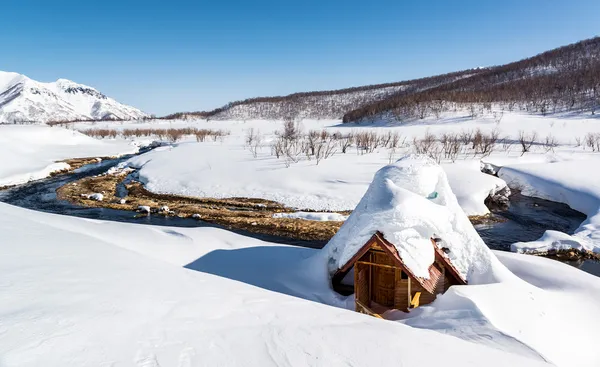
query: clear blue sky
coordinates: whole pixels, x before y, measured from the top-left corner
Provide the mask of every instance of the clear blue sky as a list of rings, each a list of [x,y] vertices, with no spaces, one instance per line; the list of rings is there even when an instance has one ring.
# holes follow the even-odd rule
[[[151,1],[14,0],[2,2],[0,28],[0,70],[20,72],[43,82],[64,78],[93,86],[108,95],[151,113],[162,114],[179,111],[212,109],[233,100],[257,96],[289,94],[294,92],[338,88],[404,80],[468,68],[506,63],[556,47],[600,34],[600,1],[509,0],[497,1],[377,1],[373,0],[319,1]]]

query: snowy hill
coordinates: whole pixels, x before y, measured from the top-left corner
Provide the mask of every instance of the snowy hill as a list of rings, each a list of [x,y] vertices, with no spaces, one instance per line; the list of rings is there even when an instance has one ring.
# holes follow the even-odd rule
[[[210,111],[177,113],[164,117],[168,119],[185,119],[195,117],[205,118],[213,120],[240,120],[261,119],[265,120],[288,119],[340,119],[349,111],[399,95],[409,95],[456,81],[486,71],[487,69],[478,68],[408,81],[362,86],[336,90],[295,93],[287,96],[267,97],[261,97],[232,102],[220,108]]]
[[[542,114],[565,112],[593,112],[600,107],[600,36],[548,51],[532,57],[503,65],[488,67],[481,67],[418,79],[383,84],[363,86],[336,90],[296,93],[285,96],[252,98],[233,102],[211,111],[178,113],[164,117],[171,119],[198,117],[216,120],[241,120],[260,119],[269,120],[292,119],[341,119],[345,122],[372,121],[384,116],[403,121],[434,116],[439,119],[440,113],[461,110],[472,110],[471,115],[475,115],[492,104],[502,104],[503,109],[510,111],[523,111]]]
[[[133,107],[122,104],[106,96],[94,88],[64,79],[49,83],[44,83],[33,80],[22,74],[0,71],[0,123],[37,122],[87,120],[136,119],[149,116],[147,114]]]

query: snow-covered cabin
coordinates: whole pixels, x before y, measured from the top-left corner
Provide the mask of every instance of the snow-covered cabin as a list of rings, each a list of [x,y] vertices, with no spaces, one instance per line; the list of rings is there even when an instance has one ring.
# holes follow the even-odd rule
[[[405,311],[434,301],[437,294],[443,293],[452,285],[464,285],[468,283],[453,265],[441,246],[442,240],[438,238],[431,239],[431,245],[434,249],[435,259],[428,269],[429,274],[428,278],[416,276],[404,263],[395,246],[385,239],[381,233],[377,232],[333,275],[332,280],[333,287],[341,292],[349,290],[343,284],[343,279],[353,270],[354,277],[353,290],[355,297],[355,308],[357,312],[373,315],[379,315],[390,309]]]
[[[415,306],[433,302],[438,295],[454,285],[493,283],[496,278],[495,271],[502,268],[478,235],[459,205],[450,187],[444,170],[431,159],[423,156],[409,155],[379,170],[361,201],[336,234],[324,248],[320,256],[325,258],[330,282],[333,289],[343,296],[355,294],[356,310],[379,315],[389,309],[406,311]]]

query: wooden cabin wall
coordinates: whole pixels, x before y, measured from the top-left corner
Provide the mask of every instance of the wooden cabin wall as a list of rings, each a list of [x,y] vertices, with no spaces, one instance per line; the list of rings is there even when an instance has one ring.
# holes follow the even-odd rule
[[[409,279],[401,279],[401,272],[398,268],[397,272],[395,289],[394,308],[403,311],[407,311],[410,303],[410,292]]]
[[[368,307],[369,304],[369,271],[368,266],[361,264],[355,264],[355,298]]]

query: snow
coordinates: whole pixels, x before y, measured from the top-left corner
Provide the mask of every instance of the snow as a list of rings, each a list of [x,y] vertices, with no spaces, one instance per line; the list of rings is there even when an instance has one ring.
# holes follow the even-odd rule
[[[418,277],[429,279],[429,268],[434,261],[434,249],[431,241],[431,237],[440,237],[450,250],[448,257],[470,284],[486,283],[494,280],[489,277],[495,271],[492,267],[495,261],[490,251],[475,231],[459,205],[451,189],[443,169],[429,158],[422,156],[407,156],[379,170],[364,197],[337,233],[329,242],[323,250],[328,255],[329,273],[333,273],[344,266],[377,231],[381,232],[388,241],[394,245],[406,266]],[[503,271],[499,265],[496,271]]]
[[[129,161],[131,167],[140,168],[140,179],[150,191],[200,197],[226,198],[231,197],[251,197],[272,200],[293,208],[315,211],[335,211],[352,210],[358,203],[378,169],[405,154],[411,148],[403,148],[391,155],[387,149],[379,149],[371,154],[358,155],[354,148],[350,148],[346,154],[339,152],[317,165],[314,159],[310,161],[302,160],[287,167],[283,159],[278,159],[272,155],[270,145],[275,137],[274,132],[281,129],[281,122],[257,121],[244,122],[226,121],[216,123],[174,121],[164,122],[116,125],[115,129],[136,128],[180,128],[186,126],[208,129],[225,129],[232,133],[222,142],[210,142],[198,143],[188,140],[171,147],[164,147],[134,158]],[[471,159],[442,165],[450,177],[450,182],[466,212],[470,215],[483,215],[489,213],[483,202],[488,195],[497,191],[506,185],[500,179],[481,173],[478,160]],[[250,128],[261,131],[264,138],[256,159],[244,145],[244,138]],[[344,133],[356,130],[337,126],[338,121],[303,121],[304,130],[324,128],[331,132],[340,131]],[[90,128],[90,124],[78,124],[77,128]],[[404,127],[398,127],[398,131],[404,131]],[[377,130],[383,134],[387,129]]]
[[[138,109],[119,103],[111,98],[107,97],[93,88],[64,79],[60,79],[51,83],[42,83],[16,73],[0,71],[0,123],[27,122],[43,122],[64,120],[68,121],[79,120],[115,118],[124,119],[137,119],[149,116]]]
[[[3,366],[97,366],[101,365],[124,366],[200,366],[303,366],[310,365],[343,366],[389,365],[422,366],[537,366],[548,365],[541,361],[469,342],[447,335],[374,318],[246,284],[255,272],[242,271],[245,279],[232,280],[232,265],[227,265],[238,253],[249,266],[260,265],[261,254],[296,262],[313,250],[274,245],[213,228],[169,228],[87,220],[30,211],[0,203],[0,232],[4,234],[0,246],[0,267],[1,271],[0,314],[2,318],[0,345]],[[272,268],[263,267],[264,278],[274,282]],[[211,269],[222,269],[220,276],[207,273]]]
[[[281,218],[300,219],[316,221],[344,221],[349,217],[338,213],[316,212],[296,212],[292,213],[275,213],[272,218]]]
[[[76,124],[78,129],[101,128],[130,129],[195,127],[201,129],[223,129],[232,133],[221,142],[196,143],[195,139],[183,141],[165,150],[151,152],[131,160],[131,166],[140,168],[140,177],[149,191],[203,197],[253,197],[276,201],[298,210],[327,211],[351,210],[357,205],[377,170],[404,155],[412,152],[411,142],[414,137],[421,138],[428,132],[435,133],[438,137],[443,133],[456,133],[480,130],[485,133],[496,129],[508,142],[504,148],[499,142],[494,152],[485,157],[462,153],[454,163],[444,158],[441,164],[446,172],[451,186],[463,210],[469,215],[484,215],[490,212],[483,202],[488,195],[495,193],[505,187],[503,179],[480,173],[481,161],[499,165],[574,160],[594,154],[575,143],[578,139],[582,140],[586,133],[600,133],[600,126],[595,118],[579,117],[545,117],[505,112],[501,121],[496,123],[492,115],[483,115],[474,120],[459,112],[445,115],[438,121],[431,118],[403,123],[381,121],[373,123],[343,124],[338,120],[303,120],[300,124],[304,132],[323,129],[331,133],[338,132],[344,134],[352,132],[373,131],[383,134],[394,132],[400,133],[400,142],[406,144],[393,151],[379,147],[372,153],[360,155],[353,145],[345,155],[339,150],[331,157],[320,162],[302,160],[287,167],[283,159],[272,155],[270,146],[276,137],[274,133],[282,129],[282,121],[250,120],[246,121],[158,120],[120,124],[100,123],[93,125],[86,123]],[[555,136],[560,146],[548,151],[541,145],[534,146],[531,152],[522,155],[517,141],[520,129],[528,133],[537,130],[540,142],[548,135]],[[260,132],[263,138],[256,159],[244,145],[245,136],[250,129]]]
[[[70,158],[82,158],[100,156],[115,156],[137,152],[138,148],[125,141],[101,141],[64,128],[35,125],[0,125],[0,186],[19,184],[49,176],[53,172],[69,168],[68,164],[58,161]]]
[[[513,274],[484,244],[458,205],[441,168],[429,159],[416,156],[409,156],[383,168],[378,172],[364,197],[345,223],[320,253],[305,262],[305,272],[330,276],[345,264],[376,231],[380,231],[396,248],[407,267],[417,276],[427,278],[429,267],[434,260],[433,248],[429,239],[436,235],[443,239],[453,263],[469,282],[467,286],[454,286],[429,305],[420,307],[408,313],[397,311],[388,312],[383,316],[415,327],[429,329],[495,348],[549,361],[559,366],[593,366],[600,362],[600,354],[595,347],[595,335],[600,332],[600,293],[589,293],[600,286],[600,279],[573,269],[565,271],[562,283],[573,284],[584,283],[557,293],[551,282],[569,266],[548,260],[540,262],[547,269],[551,269],[553,275],[537,272],[535,285],[531,270],[523,270],[520,266],[531,266],[533,262],[512,256],[508,257],[518,275]],[[578,350],[583,348],[585,355],[573,356],[571,352],[571,342],[574,335],[578,336]],[[574,305],[578,305],[576,312],[569,312]]]
[[[143,213],[149,213],[151,212],[151,208],[149,206],[141,205],[139,206],[138,207],[138,211],[142,212]]]
[[[559,160],[547,163],[511,164],[502,167],[499,172],[499,176],[505,180],[510,186],[521,190],[522,194],[563,203],[589,216],[575,232],[573,236],[566,235],[555,231],[547,231],[542,238],[534,242],[513,244],[513,250],[523,252],[544,251],[574,248],[596,252],[600,252],[600,172],[595,168],[600,166],[600,157],[591,156],[585,159],[569,160]]]
[[[488,196],[492,196],[500,192],[506,188],[506,183],[500,178],[487,174],[481,172],[480,162],[473,160],[468,161],[460,161],[453,163],[447,163],[442,165],[447,176],[451,188],[457,199],[460,206],[468,216],[489,214],[489,210],[484,203]]]
[[[536,366],[547,362],[560,367],[594,367],[600,364],[597,341],[600,337],[600,279],[560,263],[524,255],[489,252],[468,222],[464,212],[482,212],[481,200],[513,177],[554,197],[562,196],[573,207],[580,205],[589,217],[575,238],[586,246],[594,241],[597,154],[575,146],[575,138],[600,129],[596,119],[542,118],[506,113],[500,125],[486,118],[452,118],[395,125],[384,123],[340,126],[338,121],[303,121],[304,128],[337,131],[398,131],[409,140],[435,127],[435,132],[498,128],[513,139],[519,130],[553,133],[561,144],[551,153],[538,147],[522,156],[517,146],[482,159],[500,169],[501,179],[479,173],[479,157],[461,155],[455,163],[445,162],[440,166],[410,159],[380,170],[372,188],[368,188],[377,170],[410,151],[409,147],[393,152],[381,148],[371,154],[339,153],[319,163],[303,161],[288,167],[270,154],[269,142],[282,123],[270,121],[152,122],[115,126],[121,128],[150,126],[163,128],[183,124],[200,128],[226,129],[232,132],[222,143],[186,141],[132,159],[128,164],[140,168],[140,175],[150,190],[198,196],[240,196],[270,198],[292,207],[324,211],[358,208],[344,224],[342,232],[368,233],[372,222],[384,224],[383,230],[415,242],[395,242],[410,257],[419,272],[430,258],[423,239],[435,232],[449,243],[454,264],[469,278],[469,286],[455,286],[428,305],[407,313],[388,315],[398,322],[386,322],[341,309],[353,307],[353,297],[342,297],[330,289],[329,273],[348,246],[334,253],[331,242],[323,251],[276,245],[213,228],[172,228],[93,221],[33,212],[0,204],[0,290],[0,350],[3,365],[84,365],[186,365],[373,365]],[[261,129],[265,142],[256,159],[242,144],[248,128]],[[402,172],[415,172],[418,179],[410,180]],[[1,159],[0,170],[11,163]]]
[[[85,196],[89,199],[95,200],[98,201],[103,201],[104,195],[101,193],[92,193],[94,194],[87,195]]]

